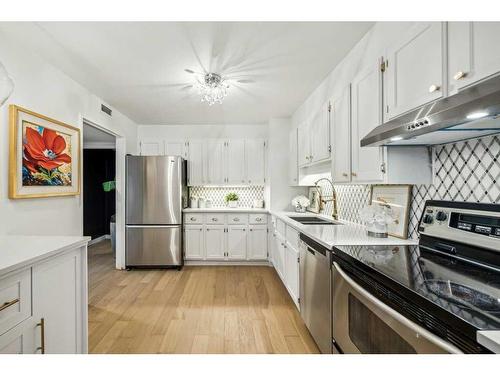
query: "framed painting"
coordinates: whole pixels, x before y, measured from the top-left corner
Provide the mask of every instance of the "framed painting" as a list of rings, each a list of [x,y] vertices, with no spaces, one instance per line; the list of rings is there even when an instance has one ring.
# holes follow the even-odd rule
[[[12,104],[9,108],[10,131],[9,170],[9,199],[31,198],[80,195],[80,132],[77,128],[17,106]]]
[[[412,185],[372,185],[370,203],[371,205],[376,204],[390,208],[394,222],[388,225],[388,234],[392,236],[404,239],[408,238],[408,227],[410,206]]]
[[[315,187],[317,186],[313,187],[309,187],[309,198],[310,204],[307,208],[307,212],[308,211],[315,213],[319,213],[321,209],[321,196],[322,192],[321,187]]]

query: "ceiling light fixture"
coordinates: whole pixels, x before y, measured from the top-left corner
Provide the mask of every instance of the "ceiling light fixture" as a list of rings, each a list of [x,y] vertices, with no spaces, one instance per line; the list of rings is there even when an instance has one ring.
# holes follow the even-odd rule
[[[198,80],[198,87],[202,102],[207,102],[211,106],[216,103],[221,104],[223,100],[227,95],[227,89],[230,87],[220,74],[214,73],[208,73],[204,75],[203,80]]]
[[[488,116],[488,113],[486,112],[480,111],[478,112],[474,112],[467,115],[467,119],[472,120],[479,119]]]
[[[390,141],[394,142],[397,141],[403,140],[403,137],[399,136],[395,136],[391,138],[390,137]]]

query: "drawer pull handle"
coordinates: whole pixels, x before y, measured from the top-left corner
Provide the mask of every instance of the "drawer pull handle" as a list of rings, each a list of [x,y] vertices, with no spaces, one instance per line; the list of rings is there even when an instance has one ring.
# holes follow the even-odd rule
[[[20,301],[19,298],[17,298],[13,300],[8,302],[3,303],[0,307],[0,311],[2,311],[19,302]]]
[[[466,73],[462,71],[458,71],[453,77],[455,81],[456,80],[457,81],[465,77],[466,75]]]
[[[196,221],[196,218],[192,217],[189,219],[192,221]]]
[[[241,219],[238,218],[233,218],[233,221],[237,222]]]
[[[430,86],[429,89],[429,93],[430,93],[440,90],[440,86],[434,84]]]
[[[348,174],[346,173],[342,173],[343,178],[344,177],[348,177]]]
[[[41,354],[45,354],[45,322],[44,318],[41,318],[40,323],[39,323],[35,326],[40,327],[41,345],[41,346],[36,348],[36,351],[40,350],[41,352]]]
[[[262,218],[258,217],[257,216],[256,221],[262,221]]]
[[[212,218],[212,221],[216,222],[219,220],[216,218]]]

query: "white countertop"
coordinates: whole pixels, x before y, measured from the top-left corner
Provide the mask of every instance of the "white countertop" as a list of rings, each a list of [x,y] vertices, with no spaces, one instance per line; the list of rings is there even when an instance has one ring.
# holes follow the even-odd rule
[[[494,331],[490,330],[492,331],[478,331],[477,334],[477,339],[478,343],[495,353],[500,354],[500,330]]]
[[[229,213],[233,212],[240,213],[268,213],[268,210],[264,208],[260,208],[240,207],[236,208],[220,207],[214,207],[210,208],[187,208],[182,211],[188,213],[196,213],[213,212],[224,213],[228,212]]]
[[[290,218],[290,216],[312,216],[335,222],[332,217],[319,214],[308,213],[286,212],[271,212],[271,214],[277,217],[290,226],[301,232],[326,247],[331,249],[336,246],[347,245],[408,245],[417,244],[417,240],[410,240],[395,238],[397,237],[377,238],[371,237],[366,234],[366,228],[362,225],[341,220],[338,220],[339,225],[304,225]]]
[[[0,275],[5,274],[14,269],[19,268],[43,259],[55,254],[84,245],[90,240],[90,237],[76,236],[32,236],[10,235],[0,236]]]

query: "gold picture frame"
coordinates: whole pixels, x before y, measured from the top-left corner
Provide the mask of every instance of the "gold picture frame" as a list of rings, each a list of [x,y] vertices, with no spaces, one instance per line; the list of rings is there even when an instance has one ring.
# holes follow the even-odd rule
[[[403,239],[408,239],[409,214],[411,203],[412,189],[413,185],[396,184],[392,185],[371,185],[369,204],[372,205],[374,201],[374,194],[384,196],[382,199],[386,205],[397,207],[401,210],[400,216],[402,220],[396,222],[388,227],[388,234],[391,236]]]
[[[81,191],[81,166],[80,129],[62,122],[16,105],[9,105],[9,199],[39,198],[63,196],[78,196]]]

